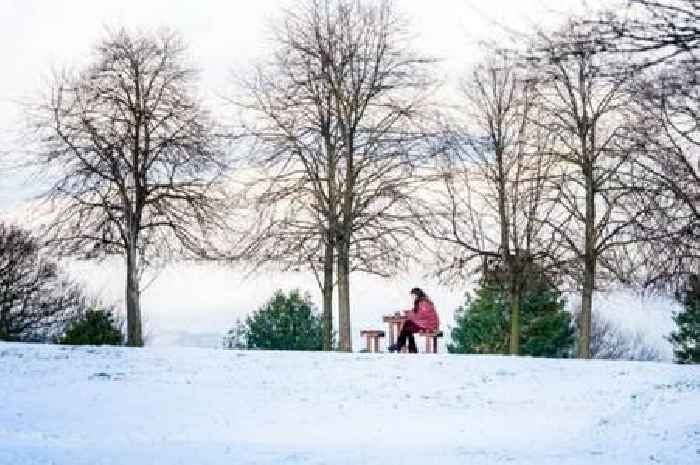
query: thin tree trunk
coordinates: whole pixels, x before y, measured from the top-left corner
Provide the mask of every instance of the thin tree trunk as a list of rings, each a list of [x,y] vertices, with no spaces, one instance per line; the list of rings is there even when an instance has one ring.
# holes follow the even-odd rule
[[[324,128],[323,133],[328,167],[327,180],[327,189],[328,193],[326,210],[328,229],[325,233],[324,270],[323,287],[322,292],[323,296],[322,331],[322,346],[324,351],[333,351],[333,295],[336,237],[338,224],[337,219],[336,171],[337,163],[335,146],[328,128]],[[329,93],[327,99],[327,107],[330,108],[332,101]]]
[[[342,220],[338,222],[340,226],[340,236],[337,242],[338,250],[338,270],[339,324],[339,351],[352,352],[352,339],[350,317],[350,285],[349,281],[350,269],[350,246],[352,239],[353,211],[354,207],[353,203],[355,186],[354,147],[354,136],[351,135],[345,122],[352,120],[351,115],[338,110],[338,114],[343,114],[343,118],[340,118],[339,123],[346,144],[345,159],[345,184],[341,202]],[[338,98],[335,105],[338,105],[340,100]]]
[[[520,289],[514,282],[514,278],[510,278],[513,280],[510,287],[510,339],[509,350],[511,355],[520,355]]]
[[[593,272],[590,266],[586,264],[584,272],[584,282],[582,294],[582,304],[578,322],[579,330],[578,353],[578,357],[585,359],[591,358],[590,345],[590,339],[592,320],[592,289],[594,280],[592,276]]]
[[[0,309],[0,340],[8,340],[10,332],[7,321],[8,319],[6,314],[10,312],[4,309]],[[2,301],[7,302],[6,296],[3,296]]]
[[[134,112],[134,138],[132,156],[132,170],[130,174],[133,185],[129,192],[133,189],[133,198],[129,199],[129,214],[133,215],[127,220],[129,239],[127,245],[127,283],[126,294],[127,316],[127,346],[142,347],[143,343],[141,317],[139,279],[139,258],[137,249],[140,220],[140,206],[141,186],[138,168],[140,166],[142,119],[141,83],[139,69],[136,67],[134,79],[135,103],[138,107]],[[132,213],[131,204],[136,211]]]
[[[129,244],[127,252],[127,272],[126,295],[127,323],[127,345],[134,347],[142,347],[143,343],[141,317],[140,300],[140,294],[138,278],[138,274],[137,251],[133,240]]]
[[[578,357],[586,359],[591,358],[590,346],[590,342],[592,318],[592,297],[595,286],[596,258],[595,243],[596,245],[595,224],[596,213],[595,210],[594,183],[592,166],[588,165],[585,170],[586,194],[584,267],[581,311],[578,323],[579,328]]]
[[[519,355],[520,316],[520,301],[519,288],[517,284],[518,277],[516,267],[515,258],[510,251],[510,235],[509,220],[506,203],[506,176],[504,172],[503,148],[497,148],[498,190],[498,204],[501,238],[501,242],[500,246],[502,262],[507,280],[506,287],[507,285],[510,301],[510,324],[509,353],[512,355]],[[500,141],[500,133],[495,140]]]
[[[324,266],[323,288],[322,290],[323,298],[322,321],[322,347],[324,351],[329,351],[333,350],[333,346],[332,342],[333,336],[333,324],[332,315],[333,295],[334,263],[333,257],[334,255],[334,246],[332,240],[327,240],[325,245]]]
[[[338,288],[339,310],[339,351],[352,352],[352,342],[350,318],[349,266],[349,246],[344,238],[339,245],[338,262]]]

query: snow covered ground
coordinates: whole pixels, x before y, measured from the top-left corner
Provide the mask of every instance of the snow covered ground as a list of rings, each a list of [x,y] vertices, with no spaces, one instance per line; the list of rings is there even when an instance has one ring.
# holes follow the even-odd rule
[[[700,367],[650,363],[526,359],[491,356],[348,354],[253,352],[174,348],[140,349],[51,346],[0,343],[0,465],[87,465],[110,464],[136,465],[279,464],[501,464],[695,464],[700,463]]]

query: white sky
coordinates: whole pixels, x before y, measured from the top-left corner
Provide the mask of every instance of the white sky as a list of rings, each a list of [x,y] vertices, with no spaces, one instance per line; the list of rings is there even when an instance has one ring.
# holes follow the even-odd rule
[[[267,25],[282,5],[293,5],[294,1],[262,0],[40,0],[0,0],[0,55],[3,59],[3,71],[0,75],[0,153],[22,151],[15,144],[14,134],[21,121],[18,102],[32,96],[52,67],[79,66],[107,27],[152,28],[166,26],[179,30],[188,42],[193,63],[201,70],[201,90],[213,109],[220,108],[217,96],[226,93],[232,71],[239,70],[266,52]],[[586,3],[580,0],[395,0],[397,6],[411,18],[416,35],[416,47],[443,60],[438,77],[452,81],[473,62],[478,52],[475,44],[481,40],[503,40],[503,26],[528,33],[534,27],[557,23],[568,12],[586,8]],[[144,295],[143,310],[149,326],[155,334],[166,331],[221,332],[238,316],[242,316],[268,298],[275,288],[299,287],[310,291],[317,302],[321,300],[313,279],[308,276],[261,276],[245,282],[238,272],[221,268],[181,266],[168,269]],[[433,296],[446,324],[451,322],[454,308],[461,302],[464,289],[449,290],[419,279],[424,270],[410,270],[403,276],[387,281],[361,276],[352,276],[353,333],[368,325],[379,325],[381,313],[405,307],[409,288],[422,284]],[[122,303],[123,272],[117,265],[82,265],[70,267],[107,298]],[[0,208],[17,215],[19,206],[34,190],[17,175],[0,177]]]

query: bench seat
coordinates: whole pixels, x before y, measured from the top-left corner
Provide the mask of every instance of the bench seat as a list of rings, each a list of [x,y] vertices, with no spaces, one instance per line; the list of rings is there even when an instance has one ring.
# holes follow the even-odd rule
[[[366,341],[366,352],[375,353],[379,353],[379,342],[381,338],[385,337],[385,332],[382,330],[361,330],[360,333],[361,337],[364,337]]]
[[[420,331],[416,334],[425,338],[425,353],[437,353],[437,344],[438,338],[442,338],[444,335],[443,331],[439,330],[437,331]]]

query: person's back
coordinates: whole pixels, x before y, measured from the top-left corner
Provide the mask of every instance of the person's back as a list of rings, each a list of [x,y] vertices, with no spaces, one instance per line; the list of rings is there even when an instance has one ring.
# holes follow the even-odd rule
[[[411,312],[408,316],[410,320],[414,322],[419,327],[420,331],[436,331],[439,327],[439,319],[433,303],[428,297],[419,299],[417,303],[416,310]]]

